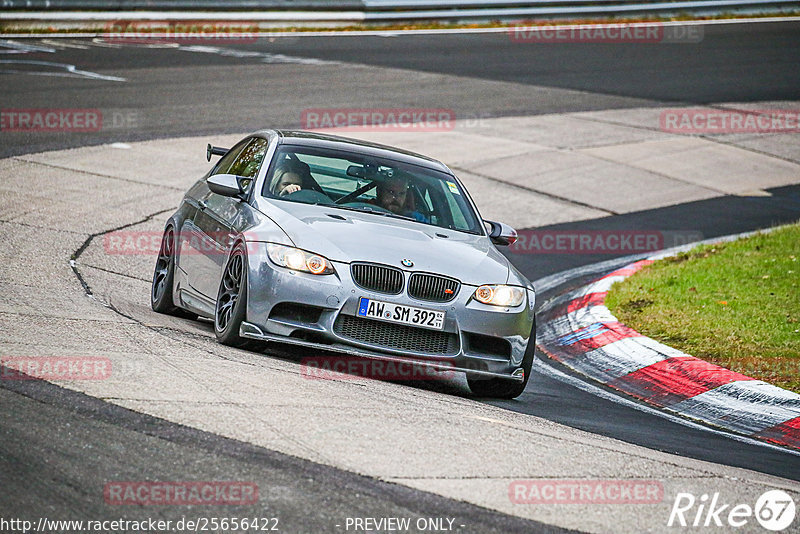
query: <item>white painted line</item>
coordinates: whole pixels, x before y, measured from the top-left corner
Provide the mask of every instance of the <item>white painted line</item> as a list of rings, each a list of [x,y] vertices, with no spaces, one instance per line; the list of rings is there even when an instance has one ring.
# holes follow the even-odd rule
[[[123,82],[128,81],[124,78],[101,74],[88,71],[80,70],[74,65],[62,63],[30,60],[0,60],[0,64],[14,64],[31,65],[45,67],[51,67],[57,69],[63,69],[65,72],[39,71],[11,70],[6,70],[1,72],[9,72],[34,75],[70,77],[82,77],[99,80]]]
[[[109,48],[122,48],[122,44],[107,42],[102,39],[103,38],[96,37],[91,42],[92,46],[104,47]]]
[[[180,50],[192,52],[215,54],[228,57],[245,58],[260,58],[262,63],[281,64],[325,65],[334,65],[339,64],[339,62],[309,58],[290,56],[282,54],[267,53],[263,52],[208,46],[193,45],[185,46],[176,44],[176,47]]]
[[[60,49],[89,49],[89,46],[82,44],[75,43],[71,41],[63,40],[60,41],[51,39],[42,39],[41,42],[48,45],[53,46]]]
[[[583,391],[601,398],[675,423],[687,427],[708,432],[750,445],[761,447],[800,457],[800,450],[789,449],[752,438],[735,434],[711,427],[703,425],[676,415],[653,408],[614,393],[562,372],[548,365],[540,358],[535,358],[534,363],[535,369],[542,374]]]
[[[15,54],[37,52],[55,53],[56,51],[54,48],[32,45],[17,42],[9,40],[0,40],[0,46],[4,49],[0,49],[0,54]]]

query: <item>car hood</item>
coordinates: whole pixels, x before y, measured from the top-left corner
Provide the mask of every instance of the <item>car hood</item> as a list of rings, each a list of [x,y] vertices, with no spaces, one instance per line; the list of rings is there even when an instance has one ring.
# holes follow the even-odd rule
[[[466,284],[506,283],[509,279],[510,263],[491,243],[489,238],[401,219],[322,206],[278,201],[267,201],[264,211],[286,234],[297,247],[323,255],[331,260],[348,263],[360,261],[387,264],[404,270],[432,272],[454,277]],[[400,263],[405,259],[413,261],[413,267],[407,268]]]

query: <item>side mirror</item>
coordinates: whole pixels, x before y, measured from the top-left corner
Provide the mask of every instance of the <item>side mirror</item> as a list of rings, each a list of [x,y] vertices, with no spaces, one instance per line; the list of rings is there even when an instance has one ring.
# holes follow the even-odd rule
[[[502,246],[507,246],[512,244],[516,241],[518,236],[516,230],[504,223],[485,220],[484,222],[491,228],[488,228],[489,232],[489,237],[494,244]]]
[[[239,197],[244,192],[239,181],[241,177],[231,174],[219,174],[210,176],[207,180],[207,185],[212,192],[228,197]]]

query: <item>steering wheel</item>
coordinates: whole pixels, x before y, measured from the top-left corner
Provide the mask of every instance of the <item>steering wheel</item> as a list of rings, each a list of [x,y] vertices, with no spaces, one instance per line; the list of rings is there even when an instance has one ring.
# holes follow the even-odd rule
[[[316,204],[322,204],[329,205],[334,203],[326,194],[310,189],[302,189],[277,198],[290,200],[303,203]]]

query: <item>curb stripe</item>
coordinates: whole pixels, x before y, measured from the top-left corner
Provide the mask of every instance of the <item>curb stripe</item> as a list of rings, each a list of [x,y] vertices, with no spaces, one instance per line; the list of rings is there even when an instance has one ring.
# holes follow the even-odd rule
[[[634,274],[643,268],[654,263],[655,260],[649,259],[637,261],[616,270],[602,278],[621,276],[626,278]]]
[[[575,370],[615,389],[677,414],[773,443],[800,449],[800,395],[696,358],[644,336],[618,321],[604,304],[607,293],[614,283],[621,281],[654,262],[653,257],[623,266],[583,286],[552,299],[539,312],[544,319],[538,341],[545,353]]]
[[[621,275],[608,275],[608,276],[601,278],[588,286],[587,286],[585,294],[597,292],[598,293],[607,293],[611,286],[615,283],[619,281],[623,281],[626,277]]]
[[[663,360],[665,357],[656,351],[642,346],[635,339],[627,338],[618,341],[599,349],[592,350],[583,354],[583,357],[571,360],[570,364],[582,372],[602,382],[606,383]]]
[[[682,414],[743,433],[752,435],[800,416],[800,396],[790,400],[786,394],[790,392],[764,382],[752,379],[748,381],[732,382],[690,398],[672,406],[671,410],[676,411]]]
[[[603,323],[597,322],[561,337],[558,340],[558,344],[564,346],[574,346],[571,348],[585,351],[597,349],[626,338],[641,337],[641,334],[621,323],[615,321]]]
[[[592,306],[604,305],[605,298],[607,294],[606,292],[594,292],[575,299],[569,302],[566,307],[566,312],[568,313]]]
[[[770,442],[789,446],[800,449],[800,417],[798,417],[759,432],[756,436],[766,440]]]
[[[736,381],[754,380],[743,375],[694,357],[686,355],[666,359],[619,378],[608,385],[662,407],[672,405],[725,384]]]
[[[641,334],[621,323],[617,321],[612,322],[602,323],[605,330],[591,338],[581,340],[579,343],[588,349],[592,350],[606,346],[626,338],[641,337]]]
[[[596,323],[608,323],[617,322],[617,320],[605,306],[592,306],[594,307],[583,308],[567,314],[564,316],[573,329],[580,328]]]

